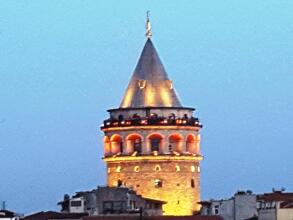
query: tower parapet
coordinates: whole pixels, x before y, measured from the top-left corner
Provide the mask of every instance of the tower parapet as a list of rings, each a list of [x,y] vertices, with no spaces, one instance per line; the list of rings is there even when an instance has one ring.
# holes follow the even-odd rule
[[[200,167],[199,163],[202,159],[200,151],[200,136],[199,132],[202,126],[198,118],[193,116],[194,108],[183,107],[177,95],[172,82],[169,78],[161,62],[150,37],[148,37],[141,55],[125,93],[119,108],[108,110],[110,116],[104,122],[101,128],[104,133],[104,160],[107,165],[107,182],[108,186],[126,186],[132,188],[144,197],[152,199],[162,200],[166,202],[163,207],[164,215],[190,215],[199,210],[200,192]]]

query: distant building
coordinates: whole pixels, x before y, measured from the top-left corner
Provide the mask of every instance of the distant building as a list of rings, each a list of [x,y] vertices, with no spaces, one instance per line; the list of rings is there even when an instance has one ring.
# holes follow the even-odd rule
[[[259,194],[257,199],[258,215],[258,220],[293,220],[293,193],[291,192],[292,193],[283,192],[282,190],[278,190],[278,191],[275,190],[271,193],[267,193],[260,195]]]
[[[219,200],[213,200],[199,202],[202,206],[201,211],[201,215],[218,215],[222,216],[226,220],[293,220],[293,192],[285,192],[282,190],[273,190],[273,192],[255,195],[250,191],[240,191],[235,194],[232,198]]]
[[[195,215],[191,216],[150,216],[139,218],[136,216],[110,216],[106,217],[102,216],[92,216],[86,217],[82,220],[222,220],[224,219],[220,216],[206,216]]]
[[[78,192],[71,198],[67,195],[65,196],[63,201],[58,203],[58,205],[61,205],[61,212],[66,213],[87,213],[90,215],[102,215],[125,214],[138,214],[142,212],[141,214],[145,216],[158,216],[162,215],[162,206],[164,203],[163,201],[146,198],[139,195],[134,191],[128,188],[124,187],[98,187],[97,189],[90,191]]]
[[[62,213],[50,211],[46,211],[48,212],[39,212],[25,217],[23,220],[222,220],[224,219],[220,216],[143,216],[127,215],[123,215],[93,216],[86,216],[85,214],[71,213]]]
[[[8,210],[4,209],[0,210],[0,220],[19,220],[22,215],[18,214]]]
[[[218,215],[222,216],[225,220],[242,220],[250,218],[254,216],[257,216],[257,205],[256,207],[257,196],[250,191],[238,191],[238,192],[234,194],[234,196],[228,199],[215,200],[205,201],[199,202],[202,206],[201,211],[201,215]]]

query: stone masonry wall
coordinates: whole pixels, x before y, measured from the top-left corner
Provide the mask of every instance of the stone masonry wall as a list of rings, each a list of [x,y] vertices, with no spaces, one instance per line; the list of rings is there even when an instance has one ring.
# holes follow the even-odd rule
[[[155,159],[147,160],[139,160],[139,156],[137,161],[124,161],[122,156],[120,161],[112,162],[108,162],[107,166],[108,172],[108,186],[117,186],[118,180],[122,181],[124,186],[133,188],[136,192],[144,197],[153,199],[162,200],[168,202],[163,207],[164,215],[192,215],[194,211],[198,211],[200,207],[197,203],[200,199],[200,182],[199,164],[197,161],[187,160],[183,160],[175,161],[171,160],[161,161],[156,161]],[[156,186],[156,181],[159,180],[162,182],[162,187]]]

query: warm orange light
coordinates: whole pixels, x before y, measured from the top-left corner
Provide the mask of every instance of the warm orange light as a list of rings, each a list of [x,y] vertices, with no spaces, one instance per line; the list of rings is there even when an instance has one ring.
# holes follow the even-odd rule
[[[154,92],[152,91],[152,87],[148,85],[146,87],[145,98],[144,96],[145,104],[148,106],[153,106],[154,104]]]
[[[186,150],[191,153],[194,154],[200,153],[199,152],[196,142],[197,142],[197,136],[193,134],[189,134],[186,139],[186,148],[187,148]]]
[[[172,134],[169,136],[169,140],[170,146],[174,152],[180,153],[179,154],[184,152],[185,150],[183,149],[184,145],[184,138],[181,134],[175,133],[176,134]]]
[[[105,155],[107,155],[111,153],[111,149],[110,142],[109,138],[106,136],[103,138],[104,140],[103,139],[104,143],[104,151]]]
[[[172,106],[172,98],[170,94],[171,94],[168,88],[164,87],[161,87],[160,90],[160,95],[162,99],[165,106]]]
[[[110,139],[111,151],[112,154],[116,154],[121,153],[120,150],[120,146],[122,142],[122,137],[120,135],[116,134],[115,134],[113,135],[112,135]]]
[[[101,130],[106,131],[124,131],[137,129],[139,127],[140,130],[149,130],[151,129],[156,130],[160,130],[164,129],[169,130],[179,130],[177,129],[186,130],[195,131],[199,131],[200,128],[192,126],[184,125],[179,126],[161,125],[153,125],[143,126],[139,125],[141,126],[137,126],[121,127],[115,127],[101,128]]]
[[[203,156],[199,155],[181,155],[177,156],[165,155],[160,155],[156,156],[150,155],[146,155],[142,156],[128,156],[110,157],[106,157],[102,159],[106,162],[110,162],[133,161],[201,161],[203,158]]]

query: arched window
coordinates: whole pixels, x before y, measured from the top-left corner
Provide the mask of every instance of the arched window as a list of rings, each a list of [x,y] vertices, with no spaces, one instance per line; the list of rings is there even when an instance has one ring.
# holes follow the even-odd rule
[[[162,144],[162,139],[163,139],[162,135],[158,134],[154,134],[150,135],[148,139],[149,139],[150,147],[151,151],[155,151],[159,152],[160,149]]]
[[[117,187],[121,187],[123,183],[124,182],[120,179],[118,179],[117,182]]]
[[[172,146],[168,148],[170,149],[171,147],[172,151],[175,151],[179,153],[183,153],[184,152],[183,147],[184,139],[182,135],[180,134],[171,134],[169,137],[169,145]]]
[[[161,171],[161,169],[160,165],[156,165],[154,169],[156,171]]]
[[[112,135],[112,136],[110,140],[111,146],[111,153],[113,154],[122,153],[123,151],[123,144],[122,137],[119,135],[116,134]]]
[[[140,171],[140,167],[139,166],[135,166],[134,169],[135,172],[139,172]]]
[[[191,187],[194,188],[195,187],[195,183],[194,179],[191,179]]]
[[[197,154],[198,152],[197,139],[195,135],[193,134],[189,134],[186,139],[186,151],[193,154]]]
[[[142,137],[138,134],[130,134],[126,139],[127,143],[126,152],[129,153],[137,152],[137,154],[141,154],[142,152]]]
[[[110,141],[108,137],[106,136],[105,135],[103,139],[104,143],[104,152],[105,156],[107,156],[111,154],[111,150]]]

